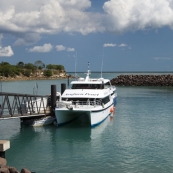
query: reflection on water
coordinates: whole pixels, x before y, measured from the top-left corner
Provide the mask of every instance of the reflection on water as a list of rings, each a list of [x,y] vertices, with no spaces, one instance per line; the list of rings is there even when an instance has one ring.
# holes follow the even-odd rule
[[[8,140],[16,136],[16,134],[19,134],[20,132],[20,120],[18,119],[12,119],[10,120],[0,120],[0,139],[7,140]]]
[[[82,122],[78,119],[66,125],[59,127],[52,125],[41,127],[34,127],[22,125],[18,127],[18,131],[9,138],[11,144],[11,148],[7,151],[8,159],[8,164],[16,167],[20,170],[22,167],[26,167],[32,171],[40,172],[43,168],[42,169],[42,164],[48,159],[47,167],[51,167],[56,164],[60,163],[65,166],[64,164],[69,162],[69,168],[67,165],[65,169],[69,169],[74,166],[72,164],[73,162],[69,159],[72,157],[76,157],[77,160],[80,160],[80,157],[84,157],[84,152],[87,151],[93,153],[91,156],[96,152],[91,151],[93,147],[92,140],[97,140],[96,144],[101,142],[99,136],[102,135],[107,126],[112,124],[110,115],[103,123],[93,128],[91,128],[89,123]],[[10,156],[15,156],[16,160],[15,158]],[[24,160],[23,157],[27,157]],[[57,166],[55,171],[57,171]],[[79,157],[77,156],[82,155]]]
[[[93,128],[91,128],[91,137],[90,135],[91,139],[95,139],[100,137],[100,136],[108,125],[112,125],[110,124],[114,122],[112,122],[113,120],[113,116],[108,116],[102,123],[97,126]]]

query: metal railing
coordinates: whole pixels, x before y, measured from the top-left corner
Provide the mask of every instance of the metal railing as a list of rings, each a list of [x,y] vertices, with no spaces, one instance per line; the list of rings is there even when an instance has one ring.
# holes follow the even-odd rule
[[[0,96],[2,97],[2,103],[0,103],[0,119],[16,117],[31,116],[36,115],[40,116],[44,114],[49,114],[50,112],[49,107],[47,102],[48,98],[48,96],[35,95],[25,94],[12,93],[0,92]]]
[[[93,106],[91,107],[101,106],[102,104],[103,103],[99,100],[95,100],[97,101],[58,101],[57,103],[57,107],[60,108],[67,107],[71,106],[76,108],[83,107],[89,107]]]

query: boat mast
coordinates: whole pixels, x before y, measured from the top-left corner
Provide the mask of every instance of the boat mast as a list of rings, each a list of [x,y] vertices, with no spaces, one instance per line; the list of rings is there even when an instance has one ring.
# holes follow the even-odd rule
[[[103,53],[102,58],[101,71],[101,77],[102,79],[102,74],[103,64],[104,52],[104,47],[103,49]]]
[[[75,64],[75,77],[77,77],[76,71],[77,59],[77,51],[76,51]]]
[[[87,70],[86,80],[84,81],[88,81],[91,73],[90,72],[90,68],[89,67],[90,63],[88,61],[88,72]]]

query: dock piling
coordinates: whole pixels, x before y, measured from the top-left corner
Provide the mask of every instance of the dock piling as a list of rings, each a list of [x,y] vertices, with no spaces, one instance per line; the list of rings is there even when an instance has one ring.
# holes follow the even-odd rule
[[[5,160],[5,151],[10,148],[10,141],[6,140],[0,140],[0,157],[4,158]]]
[[[54,112],[54,110],[56,103],[56,85],[51,85],[51,114],[55,113]]]
[[[66,88],[66,84],[64,83],[62,83],[61,86],[61,95],[62,95]]]

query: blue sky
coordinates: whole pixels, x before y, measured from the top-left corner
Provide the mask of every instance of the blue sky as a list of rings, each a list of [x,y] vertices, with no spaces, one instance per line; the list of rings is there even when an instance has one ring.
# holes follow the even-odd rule
[[[20,0],[1,0],[0,5],[0,61],[8,62],[11,64],[16,64],[21,61],[25,63],[33,63],[39,60],[46,64],[61,64],[65,66],[66,71],[75,71],[75,61],[77,62],[76,71],[86,71],[88,62],[90,62],[90,67],[91,71],[100,71],[103,60],[103,71],[173,71],[173,50],[172,46],[173,40],[173,0],[146,0],[148,1],[140,0],[77,0]]]

